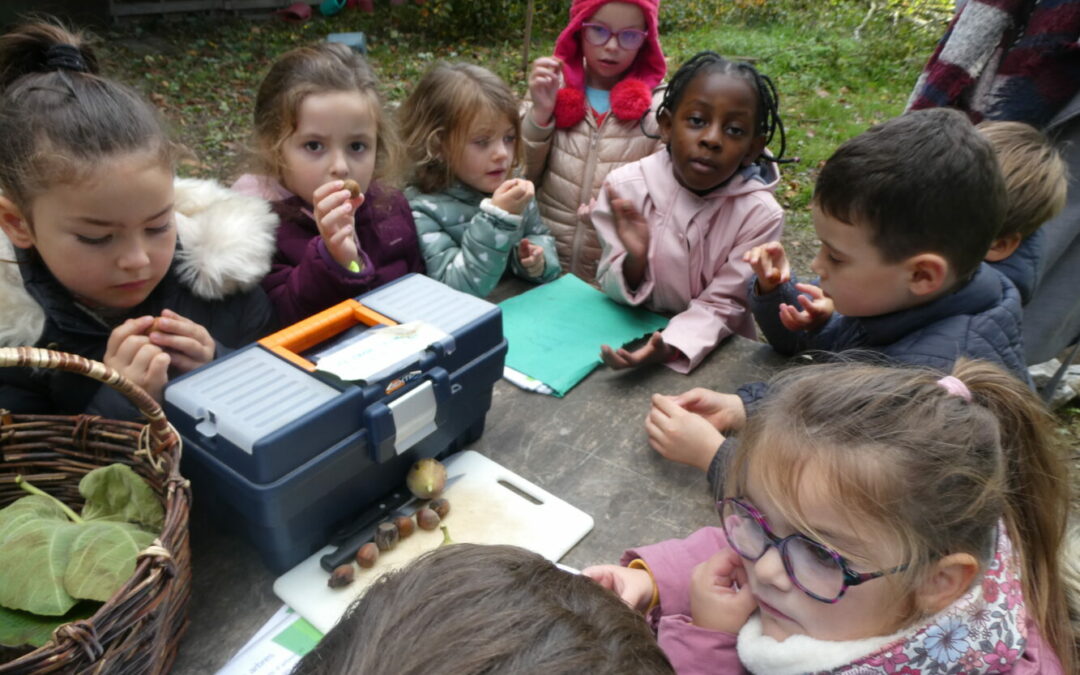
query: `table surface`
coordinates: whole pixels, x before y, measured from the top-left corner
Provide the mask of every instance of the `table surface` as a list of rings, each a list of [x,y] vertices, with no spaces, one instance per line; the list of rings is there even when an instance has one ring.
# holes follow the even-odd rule
[[[653,392],[675,394],[698,385],[729,392],[742,383],[765,378],[782,364],[782,359],[766,345],[735,337],[723,343],[688,377],[662,367],[616,372],[601,366],[562,399],[526,392],[501,379],[495,386],[483,436],[467,448],[479,452],[593,516],[595,528],[561,560],[578,569],[593,563],[616,562],[625,548],[682,535],[717,521],[704,475],[700,471],[665,460],[647,446],[643,423]],[[191,521],[193,592],[189,607],[190,625],[182,641],[173,673],[210,674],[223,665],[283,603],[271,591],[275,576],[263,566],[255,550],[238,536],[218,529],[195,505]],[[514,281],[502,283],[492,298],[495,302],[524,289]]]

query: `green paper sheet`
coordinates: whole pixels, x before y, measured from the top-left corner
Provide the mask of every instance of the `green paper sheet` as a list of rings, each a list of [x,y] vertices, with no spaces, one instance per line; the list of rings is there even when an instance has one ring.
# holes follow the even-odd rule
[[[510,345],[505,365],[544,382],[561,398],[601,363],[599,354],[602,343],[617,347],[663,328],[669,319],[646,310],[619,304],[575,276],[568,274],[554,281],[499,303],[503,313],[504,333]]]

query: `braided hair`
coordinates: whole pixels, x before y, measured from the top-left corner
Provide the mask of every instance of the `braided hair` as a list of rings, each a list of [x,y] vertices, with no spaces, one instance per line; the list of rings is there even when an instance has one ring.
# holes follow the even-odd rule
[[[779,131],[780,143],[779,152],[772,156],[762,153],[755,161],[759,163],[765,161],[780,163],[794,162],[798,159],[783,159],[786,148],[786,135],[778,107],[779,99],[777,89],[769,77],[760,73],[751,63],[731,61],[712,51],[703,51],[696,54],[676,71],[666,88],[664,96],[655,113],[657,122],[664,111],[673,114],[681,100],[689,83],[703,72],[728,74],[747,81],[755,91],[758,100],[756,133],[765,137],[767,147]],[[654,138],[659,137],[647,134]]]

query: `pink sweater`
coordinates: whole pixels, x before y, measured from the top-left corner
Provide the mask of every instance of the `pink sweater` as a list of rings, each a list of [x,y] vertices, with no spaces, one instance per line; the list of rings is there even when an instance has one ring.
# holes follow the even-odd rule
[[[755,337],[754,320],[748,309],[747,289],[752,270],[741,258],[745,251],[760,244],[781,238],[784,214],[772,194],[780,176],[771,163],[761,170],[754,166],[739,172],[725,185],[702,197],[682,187],[674,177],[669,153],[666,149],[610,172],[606,182],[623,198],[630,200],[648,220],[651,234],[645,275],[637,290],[627,288],[622,267],[627,253],[617,236],[606,191],[601,189],[591,216],[604,248],[596,276],[601,287],[611,298],[628,305],[643,305],[650,310],[675,315],[663,333],[664,342],[678,349],[683,355],[667,365],[679,373],[689,373],[726,337],[735,333],[751,338]]]
[[[958,640],[966,640],[964,658],[978,662],[978,666],[966,665],[963,673],[1010,673],[1014,675],[1062,675],[1063,671],[1057,657],[1025,612],[1022,599],[1004,590],[1006,584],[1020,584],[1013,564],[1000,564],[1001,560],[1012,559],[1011,545],[1001,529],[997,555],[998,564],[993,565],[983,578],[980,594],[972,591],[920,626],[914,626],[859,657],[822,672],[868,675],[902,672],[912,674],[947,671],[958,664],[934,662],[934,658],[946,653],[935,645],[933,636],[942,634],[942,625],[951,625]],[[674,539],[626,551],[621,559],[624,565],[636,558],[642,558],[653,573],[661,602],[649,618],[657,633],[658,642],[679,675],[742,674],[749,672],[740,659],[743,635],[706,630],[692,624],[689,599],[690,579],[694,567],[728,545],[723,529],[709,526],[695,532],[685,539]],[[991,651],[984,653],[973,633],[955,630],[955,626],[973,621],[976,614],[995,616],[980,629],[985,641],[993,645]],[[818,642],[823,651],[831,646],[851,649],[851,643]],[[916,664],[911,657],[919,649],[929,655],[929,659]],[[994,655],[1004,658],[1005,663],[995,662]]]

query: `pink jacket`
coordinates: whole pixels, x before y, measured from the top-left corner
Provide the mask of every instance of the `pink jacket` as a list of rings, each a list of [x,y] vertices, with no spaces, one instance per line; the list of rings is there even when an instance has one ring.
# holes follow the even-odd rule
[[[979,589],[974,589],[924,624],[904,630],[897,637],[852,662],[821,672],[872,675],[903,672],[913,675],[934,672],[1009,673],[1016,675],[1064,675],[1057,657],[1025,613],[1019,577],[1013,565],[1001,562],[1013,559],[1011,545],[1002,528],[997,554]],[[708,526],[683,539],[674,539],[626,551],[621,559],[624,566],[637,557],[645,561],[654,575],[661,602],[648,618],[656,631],[658,642],[679,675],[740,674],[749,672],[739,657],[740,635],[706,630],[691,624],[689,590],[692,568],[728,545],[722,528]],[[950,633],[953,639],[944,650],[940,635]],[[981,639],[974,639],[972,624],[978,622]],[[988,651],[980,642],[990,645]]]
[[[674,177],[669,153],[666,149],[610,172],[606,182],[623,198],[630,200],[649,222],[651,234],[646,273],[638,289],[628,290],[622,268],[626,252],[615,231],[606,190],[601,190],[591,217],[604,249],[596,275],[601,288],[616,301],[674,315],[663,334],[664,342],[678,349],[683,356],[667,364],[678,373],[689,373],[727,336],[736,333],[753,339],[756,334],[745,291],[753,271],[742,259],[743,252],[757,245],[781,238],[784,212],[771,193],[780,179],[774,165],[752,166],[737,173],[727,184],[702,197],[682,187]]]

